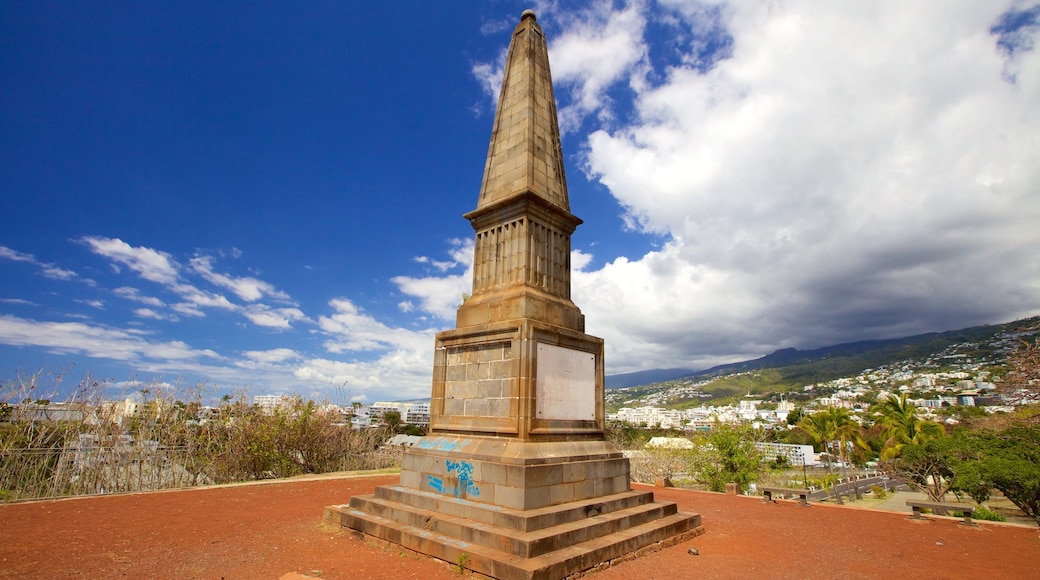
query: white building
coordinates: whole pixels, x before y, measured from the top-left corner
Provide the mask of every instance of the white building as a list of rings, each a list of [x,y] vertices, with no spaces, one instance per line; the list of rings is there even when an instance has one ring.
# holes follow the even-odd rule
[[[291,399],[290,397],[283,395],[258,395],[253,397],[253,405],[259,407],[264,414],[273,414],[275,410],[286,406],[290,403]]]
[[[405,410],[402,416],[402,421],[408,424],[426,427],[429,426],[430,418],[430,402],[423,403],[410,403],[406,404]]]
[[[755,444],[756,448],[763,453],[765,459],[770,460],[778,457],[785,457],[791,466],[812,466],[816,464],[813,446],[809,445],[802,445],[760,442]]]
[[[369,408],[368,415],[377,421],[382,421],[386,413],[392,411],[399,413],[400,419],[402,423],[410,424],[420,426],[428,426],[430,419],[430,402],[415,403],[393,402],[375,402]]]

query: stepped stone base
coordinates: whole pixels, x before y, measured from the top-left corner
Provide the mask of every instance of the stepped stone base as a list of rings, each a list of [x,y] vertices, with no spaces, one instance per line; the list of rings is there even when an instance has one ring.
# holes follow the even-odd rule
[[[679,513],[674,502],[655,501],[651,492],[630,490],[628,463],[609,443],[593,441],[535,443],[473,438],[428,437],[420,444],[426,448],[413,448],[404,454],[401,485],[378,486],[372,495],[352,497],[349,504],[325,507],[324,518],[327,522],[500,579],[557,579],[572,576],[617,559],[624,559],[678,542],[703,533],[700,514]]]

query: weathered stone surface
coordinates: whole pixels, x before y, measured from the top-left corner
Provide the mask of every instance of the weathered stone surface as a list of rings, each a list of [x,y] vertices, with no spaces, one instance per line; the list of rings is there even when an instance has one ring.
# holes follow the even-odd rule
[[[461,500],[443,500],[412,490],[383,486],[372,496],[356,496],[349,506],[328,506],[323,516],[327,522],[356,530],[372,537],[390,541],[451,563],[466,562],[466,568],[500,579],[556,579],[563,578],[639,550],[658,549],[703,533],[699,515],[677,513],[673,502],[654,502],[648,492],[629,492],[601,498],[595,502],[576,502],[539,510],[494,510]]]

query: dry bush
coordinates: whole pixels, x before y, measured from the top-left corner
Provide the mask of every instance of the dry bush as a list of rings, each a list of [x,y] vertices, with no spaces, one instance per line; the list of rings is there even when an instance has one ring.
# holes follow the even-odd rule
[[[136,412],[128,415],[102,397],[113,385],[86,377],[63,404],[53,405],[40,383],[50,381],[49,393],[58,392],[63,376],[47,377],[43,373],[21,376],[4,384],[0,400],[0,500],[152,490],[335,471],[380,468],[393,464],[394,456],[380,449],[388,434],[384,430],[355,430],[337,414],[324,412],[319,404],[295,396],[290,404],[269,415],[246,403],[245,392],[214,410],[202,404],[212,393],[204,384],[187,387],[154,383],[127,387],[136,399]]]

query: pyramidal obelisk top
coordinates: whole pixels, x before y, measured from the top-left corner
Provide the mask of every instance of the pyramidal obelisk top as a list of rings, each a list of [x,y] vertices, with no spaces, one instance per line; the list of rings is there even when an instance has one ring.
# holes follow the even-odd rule
[[[546,40],[533,11],[526,9],[514,31],[509,49],[477,210],[494,206],[517,196],[532,194],[566,211],[570,210],[556,110],[550,71]]]
[[[580,332],[584,332],[584,317],[571,300],[570,271],[571,235],[582,220],[571,214],[546,40],[533,12],[527,9],[512,34],[477,207],[465,215],[475,229],[473,285],[472,295],[457,311],[457,328],[470,328],[512,320],[534,321]]]

